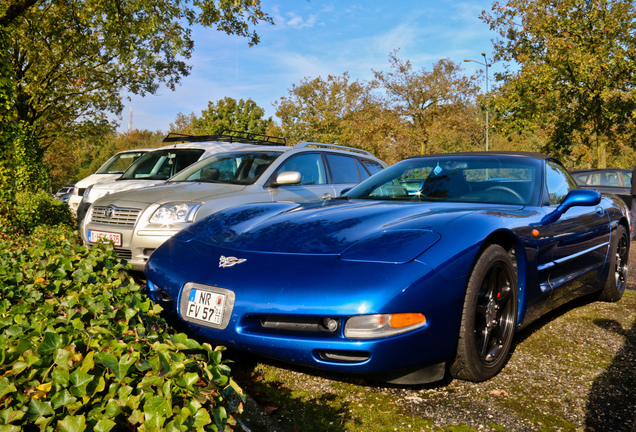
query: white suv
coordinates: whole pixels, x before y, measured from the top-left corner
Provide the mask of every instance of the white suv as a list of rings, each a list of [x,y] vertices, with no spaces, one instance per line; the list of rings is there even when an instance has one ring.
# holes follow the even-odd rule
[[[127,260],[137,270],[142,270],[151,253],[170,237],[191,224],[225,208],[248,203],[282,201],[309,201],[332,198],[340,195],[343,190],[351,187],[386,167],[385,163],[363,150],[339,146],[314,143],[301,143],[292,147],[254,146],[216,154],[193,164],[161,185],[111,194],[95,201],[89,210],[81,229],[82,238],[87,245],[107,241],[112,241],[119,256]]]
[[[156,149],[133,149],[119,152],[106,161],[96,172],[84,178],[76,183],[68,202],[71,211],[76,214],[85,191],[88,187],[98,183],[119,178],[126,170],[130,165],[146,153]]]

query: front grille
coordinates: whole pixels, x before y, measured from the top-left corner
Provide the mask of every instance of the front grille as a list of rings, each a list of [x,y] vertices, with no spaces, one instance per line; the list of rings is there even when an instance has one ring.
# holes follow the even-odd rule
[[[141,211],[140,209],[121,208],[113,206],[93,206],[90,218],[90,221],[95,223],[125,227],[133,227]]]

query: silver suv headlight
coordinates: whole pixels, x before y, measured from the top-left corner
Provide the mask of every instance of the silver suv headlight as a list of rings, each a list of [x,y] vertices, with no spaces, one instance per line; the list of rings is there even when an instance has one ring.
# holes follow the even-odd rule
[[[203,203],[197,202],[181,202],[179,203],[167,203],[158,208],[150,218],[150,222],[164,224],[182,222],[193,222],[196,212]]]

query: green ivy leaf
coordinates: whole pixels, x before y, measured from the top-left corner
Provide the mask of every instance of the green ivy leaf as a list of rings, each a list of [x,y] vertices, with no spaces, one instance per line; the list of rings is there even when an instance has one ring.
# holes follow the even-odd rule
[[[105,366],[109,368],[118,380],[121,381],[125,378],[129,368],[139,359],[139,355],[138,351],[133,353],[127,353],[122,356],[119,360],[112,354],[108,354],[103,357],[103,361]]]
[[[70,390],[73,395],[78,397],[82,397],[86,395],[86,388],[89,383],[93,380],[93,376],[86,373],[78,369],[69,375],[74,386]]]
[[[169,417],[173,415],[171,401],[167,398],[163,396],[152,396],[144,405],[144,410],[146,414],[150,414],[157,415],[164,417]]]
[[[181,333],[173,335],[169,336],[171,341],[177,349],[182,350],[186,350],[203,349],[200,343],[193,339],[188,338],[187,334]]]
[[[194,385],[199,379],[199,375],[196,373],[187,373],[178,378],[180,379],[176,381],[176,385],[183,388],[187,389],[191,391],[194,391]]]
[[[65,389],[59,392],[51,399],[51,403],[54,409],[59,408],[63,406],[67,406],[77,401],[77,398],[71,395],[67,389]]]
[[[86,428],[86,421],[85,416],[82,415],[78,416],[68,416],[58,422],[58,426],[59,430],[67,432],[83,432]]]
[[[125,308],[124,311],[126,321],[130,321],[137,313],[138,312],[134,309],[130,308]]]
[[[132,425],[141,424],[144,420],[144,416],[143,412],[137,409],[134,409],[131,414],[128,418],[128,422],[132,424]]]
[[[197,411],[194,416],[194,423],[191,425],[195,428],[199,428],[207,425],[211,423],[212,421],[208,411],[206,409],[202,408],[198,410]]]
[[[48,416],[54,414],[53,410],[50,402],[42,402],[36,399],[31,399],[30,402],[27,414],[28,418],[35,421],[41,417]]]
[[[5,378],[0,379],[0,400],[7,394],[12,393],[17,391],[17,390],[14,384],[10,382],[8,378],[4,377]]]
[[[112,418],[116,418],[122,411],[122,409],[119,404],[118,404],[114,401],[109,401],[106,406],[106,408],[104,412],[104,417],[111,419]]]
[[[68,369],[69,365],[69,360],[72,354],[73,353],[69,351],[64,349],[57,349],[55,352],[54,359],[54,363],[58,365],[60,368],[64,369]]]
[[[70,380],[70,375],[68,371],[57,368],[56,368],[52,370],[51,376],[54,382],[58,385],[63,388],[67,387]]]
[[[58,348],[60,344],[60,337],[57,333],[49,332],[45,332],[44,339],[37,349],[37,352],[42,355],[52,355]]]
[[[108,418],[104,419],[102,419],[98,421],[94,428],[94,432],[109,432],[116,424],[116,423]]]
[[[82,361],[82,364],[80,368],[81,371],[86,373],[94,368],[95,363],[94,362],[94,351],[89,351]]]
[[[4,410],[0,411],[0,419],[2,419],[2,423],[6,425],[11,424],[9,423],[17,422],[24,417],[25,413],[20,410],[16,410],[9,408]]]

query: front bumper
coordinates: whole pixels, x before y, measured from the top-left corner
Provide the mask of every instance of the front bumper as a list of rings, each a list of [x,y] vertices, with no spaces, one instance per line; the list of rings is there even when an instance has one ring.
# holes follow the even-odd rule
[[[186,226],[191,224],[180,224],[172,226],[161,226],[157,224],[149,224],[145,215],[154,212],[155,205],[146,209],[133,208],[129,206],[113,206],[116,212],[129,212],[120,219],[113,218],[112,222],[103,217],[95,218],[91,213],[81,225],[81,232],[84,243],[90,246],[95,242],[89,242],[89,230],[115,234],[121,239],[120,244],[115,244],[115,250],[119,257],[127,261],[136,271],[143,271],[147,262],[154,250]],[[95,212],[94,208],[90,212]],[[105,208],[109,206],[101,206]]]

